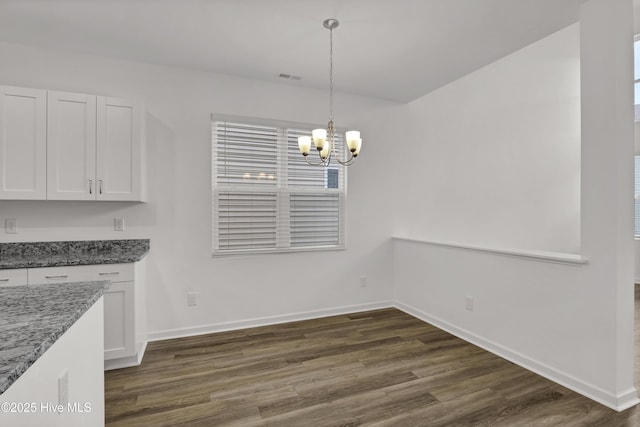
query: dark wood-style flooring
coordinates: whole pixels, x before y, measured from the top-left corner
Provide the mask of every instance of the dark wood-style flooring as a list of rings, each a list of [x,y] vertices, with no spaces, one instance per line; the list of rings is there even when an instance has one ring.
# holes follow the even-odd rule
[[[106,422],[108,426],[318,426],[593,426],[640,426],[640,409],[636,407],[619,414],[614,411],[395,309],[383,310],[150,343],[141,366],[107,372],[105,376],[106,400]],[[640,296],[636,291],[636,312],[640,304]]]

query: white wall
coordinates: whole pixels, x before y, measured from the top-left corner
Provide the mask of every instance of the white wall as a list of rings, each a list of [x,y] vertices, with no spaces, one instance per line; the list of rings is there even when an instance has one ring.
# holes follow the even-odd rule
[[[517,249],[533,249],[560,252],[578,252],[580,247],[580,201],[579,197],[580,119],[579,30],[574,26],[498,61],[410,103],[406,139],[411,145],[412,156],[400,159],[401,170],[397,177],[398,187],[406,186],[406,191],[395,192],[399,214],[394,223],[394,234]],[[418,181],[411,174],[417,167],[421,172]]]
[[[210,113],[220,113],[324,124],[328,113],[328,92],[303,89],[291,84],[274,84],[203,72],[81,55],[4,43],[0,43],[0,84],[100,94],[143,100],[148,109],[149,173],[149,204],[71,202],[0,201],[0,221],[7,217],[17,217],[20,231],[17,235],[0,234],[0,241],[22,241],[92,239],[151,238],[151,248],[147,273],[148,327],[154,337],[193,332],[196,328],[232,322],[228,326],[251,324],[251,319],[266,318],[274,322],[291,315],[350,306],[365,307],[369,304],[389,301],[392,295],[391,284],[390,205],[381,195],[390,192],[390,177],[380,172],[388,170],[386,130],[379,115],[394,104],[336,93],[336,119],[339,125],[360,128],[365,142],[360,161],[349,169],[347,216],[348,249],[344,251],[237,257],[211,259],[210,138]],[[125,217],[126,232],[113,232],[113,219],[116,215]],[[198,292],[198,307],[186,307],[186,291]],[[369,287],[359,287],[359,276],[368,276]]]
[[[451,242],[508,250],[517,249],[581,254],[589,264],[553,263],[491,253],[398,240],[394,242],[394,279],[397,304],[414,314],[618,410],[637,403],[633,379],[633,289],[632,158],[633,154],[632,87],[632,29],[630,0],[592,0],[582,5],[580,22],[469,75],[410,104],[405,142],[414,155],[395,159],[396,197],[393,228],[396,235],[421,240]],[[465,297],[474,297],[474,311],[465,310]]]

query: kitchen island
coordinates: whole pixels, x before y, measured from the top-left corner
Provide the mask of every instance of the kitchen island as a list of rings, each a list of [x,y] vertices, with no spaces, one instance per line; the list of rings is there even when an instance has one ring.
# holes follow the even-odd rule
[[[58,284],[0,287],[0,426],[98,426],[104,424],[103,336],[103,293],[109,285],[109,281]]]

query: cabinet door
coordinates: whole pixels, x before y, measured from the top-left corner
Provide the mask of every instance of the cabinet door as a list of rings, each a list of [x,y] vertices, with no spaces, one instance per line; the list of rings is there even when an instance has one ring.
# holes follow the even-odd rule
[[[51,200],[92,200],[96,198],[96,175],[95,171],[96,153],[96,96],[81,94],[65,93],[48,91],[47,159],[47,198]]]
[[[0,86],[0,199],[20,199],[45,200],[46,194],[46,90]]]
[[[100,96],[97,100],[97,158],[98,200],[141,201],[142,172],[141,163],[142,159],[141,150],[141,108],[127,100]]]
[[[117,283],[112,283],[110,287],[104,294],[104,316],[105,320],[104,341],[104,359],[108,360],[116,358],[127,357],[132,356],[136,354],[135,343],[134,314],[134,282],[119,282]]]

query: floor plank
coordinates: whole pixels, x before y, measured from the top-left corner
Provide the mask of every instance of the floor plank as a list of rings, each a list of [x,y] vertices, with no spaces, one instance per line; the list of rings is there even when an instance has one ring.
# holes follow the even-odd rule
[[[395,309],[385,309],[362,313],[149,343],[142,366],[105,372],[106,426],[236,426],[471,426],[640,426],[640,409],[634,408],[618,413]],[[640,328],[636,327],[636,356],[640,355]],[[636,291],[636,311],[640,312],[640,293]]]

